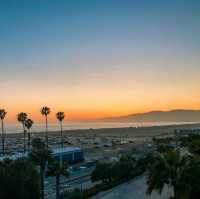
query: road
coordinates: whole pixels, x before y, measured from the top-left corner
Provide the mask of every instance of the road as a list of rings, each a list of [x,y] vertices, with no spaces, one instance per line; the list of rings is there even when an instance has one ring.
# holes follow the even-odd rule
[[[166,187],[161,195],[156,192],[153,192],[150,196],[146,195],[146,191],[147,187],[146,184],[146,180],[144,176],[142,176],[128,183],[125,183],[116,187],[111,190],[104,192],[101,193],[92,198],[93,199],[168,199],[171,194],[172,196],[172,192],[168,189]]]

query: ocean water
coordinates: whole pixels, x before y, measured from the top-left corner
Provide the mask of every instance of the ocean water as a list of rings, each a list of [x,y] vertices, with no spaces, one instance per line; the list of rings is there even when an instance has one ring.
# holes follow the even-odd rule
[[[67,130],[84,129],[91,129],[108,128],[112,128],[131,127],[138,127],[157,126],[171,125],[180,124],[187,124],[185,123],[167,123],[163,122],[143,123],[128,123],[110,122],[72,122],[68,123],[63,123],[63,130]],[[5,123],[5,133],[22,133],[22,127],[19,123],[13,124],[9,124]],[[32,132],[40,132],[45,131],[45,123],[35,123],[32,128]],[[60,130],[60,128],[59,123],[52,124],[52,123],[48,125],[49,132],[50,131],[55,131]]]

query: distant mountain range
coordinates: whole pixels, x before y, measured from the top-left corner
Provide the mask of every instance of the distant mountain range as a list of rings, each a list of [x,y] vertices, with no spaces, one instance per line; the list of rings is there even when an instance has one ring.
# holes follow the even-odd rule
[[[180,110],[161,111],[153,111],[144,113],[140,113],[123,116],[117,117],[103,118],[96,121],[107,122],[200,122],[200,110],[188,110],[178,109]]]

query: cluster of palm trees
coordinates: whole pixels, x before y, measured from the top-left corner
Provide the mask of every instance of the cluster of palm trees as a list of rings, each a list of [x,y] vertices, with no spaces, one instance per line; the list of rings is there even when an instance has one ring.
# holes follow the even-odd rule
[[[22,112],[17,115],[17,120],[22,124],[23,132],[23,142],[24,140],[23,148],[24,154],[27,150],[26,146],[26,135],[28,132],[28,150],[30,153],[31,139],[31,127],[33,126],[34,122],[32,119],[28,118],[28,117],[27,113]],[[7,112],[6,113],[5,109],[0,109],[0,114],[2,133],[1,139],[2,141],[2,153],[4,156],[5,152],[5,135],[4,124],[4,120],[6,116]],[[46,126],[45,135],[45,142],[47,146],[49,145],[48,142],[48,115],[49,115],[51,111],[49,107],[45,106],[43,107],[42,107],[40,111],[43,116],[45,116],[45,122]],[[63,147],[63,140],[62,135],[63,137],[63,132],[62,121],[64,120],[65,116],[64,112],[57,112],[56,115],[56,117],[60,123],[60,129],[61,143],[61,147]]]

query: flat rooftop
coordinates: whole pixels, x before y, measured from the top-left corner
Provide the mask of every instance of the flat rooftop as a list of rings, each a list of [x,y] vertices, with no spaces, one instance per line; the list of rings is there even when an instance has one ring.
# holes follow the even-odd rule
[[[78,152],[82,151],[82,149],[78,147],[64,147],[62,148],[58,148],[52,149],[52,151],[54,155],[62,153],[69,153]],[[3,156],[5,157],[1,156],[0,159],[0,161],[6,159],[6,158],[14,160],[16,160],[20,158],[26,157],[28,154],[26,153],[27,154],[20,153],[16,153],[18,154],[9,155]]]
[[[57,148],[52,150],[54,155],[56,154],[63,153],[77,152],[82,151],[82,149],[78,147],[65,147],[61,148]]]

